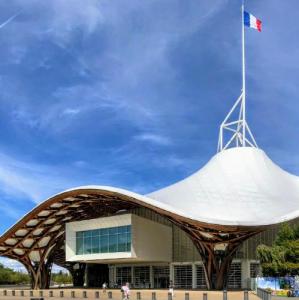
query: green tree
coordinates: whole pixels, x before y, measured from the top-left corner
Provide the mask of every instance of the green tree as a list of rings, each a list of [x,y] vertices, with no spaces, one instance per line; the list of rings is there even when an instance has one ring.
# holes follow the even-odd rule
[[[52,281],[57,284],[61,285],[62,284],[67,284],[72,283],[72,277],[69,273],[65,273],[60,270],[58,273],[53,273],[52,276]]]
[[[299,225],[292,227],[288,224],[284,223],[280,228],[274,243],[273,246],[259,245],[257,248],[257,255],[261,263],[262,268],[264,276],[277,276],[275,275],[283,276],[287,274],[299,274]]]
[[[24,284],[29,283],[30,280],[29,275],[25,273],[17,272],[9,268],[5,267],[1,264],[0,265],[0,284]]]

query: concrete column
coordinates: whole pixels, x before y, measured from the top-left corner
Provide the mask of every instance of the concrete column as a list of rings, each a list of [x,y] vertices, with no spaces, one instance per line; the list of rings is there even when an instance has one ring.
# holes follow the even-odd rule
[[[197,276],[196,271],[196,267],[195,263],[192,263],[192,289],[196,289],[196,282],[197,278],[196,274]]]
[[[109,265],[109,280],[108,285],[109,283],[109,288],[113,288],[116,281],[116,273],[115,266],[113,265]]]
[[[131,283],[134,288],[135,277],[134,274],[135,276],[134,272],[134,268],[135,267],[131,266],[131,280],[132,282]]]
[[[84,286],[87,287],[88,287],[88,277],[89,269],[88,271],[89,267],[89,264],[86,264],[85,272],[84,277]]]
[[[154,277],[153,266],[150,266],[150,281],[151,287],[153,290],[154,286]]]
[[[246,289],[250,287],[248,287],[250,275],[250,260],[246,259],[242,259],[241,262],[241,284],[242,289]]]
[[[169,266],[170,276],[170,281],[172,281],[174,285],[174,267],[172,263],[171,262]]]

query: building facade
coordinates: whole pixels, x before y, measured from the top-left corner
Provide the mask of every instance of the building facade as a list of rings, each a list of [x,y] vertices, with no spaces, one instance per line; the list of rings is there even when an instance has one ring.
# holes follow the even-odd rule
[[[86,264],[85,277],[85,286],[96,287],[101,286],[103,282],[107,282],[111,288],[118,288],[128,281],[133,288],[167,288],[171,280],[175,287],[181,289],[207,289],[203,265],[199,252],[187,233],[162,216],[145,208],[138,208],[128,212],[109,217],[68,223],[66,225],[66,261]],[[232,289],[250,288],[251,278],[261,275],[261,269],[256,254],[256,247],[260,244],[271,245],[275,239],[279,224],[245,241],[237,251],[230,267],[227,288]]]

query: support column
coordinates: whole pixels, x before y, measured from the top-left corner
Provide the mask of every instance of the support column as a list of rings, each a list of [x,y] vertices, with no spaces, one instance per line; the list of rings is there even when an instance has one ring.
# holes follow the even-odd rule
[[[151,264],[150,269],[150,288],[153,289],[154,287],[154,276],[153,267]]]
[[[169,277],[170,281],[172,281],[174,285],[174,266],[171,262],[169,266],[170,278]]]
[[[212,289],[221,290],[227,288],[228,272],[234,255],[239,245],[240,244],[228,244],[225,250],[215,251],[214,244],[210,244],[198,243],[199,251],[202,258],[206,281],[208,289]]]
[[[246,259],[242,259],[241,262],[241,285],[242,289],[249,289],[250,287],[250,260]]]
[[[135,279],[134,268],[135,267],[131,266],[131,281],[133,282],[129,283],[133,286],[131,287],[135,287]]]
[[[28,268],[28,272],[31,278],[31,288],[34,289],[47,289],[49,288],[51,276],[52,262],[48,261],[50,262],[45,263],[41,262],[39,263],[35,262],[33,267],[32,265]]]
[[[192,263],[192,289],[196,289],[196,282],[197,278],[196,274],[197,276],[196,271],[196,267],[195,263]]]

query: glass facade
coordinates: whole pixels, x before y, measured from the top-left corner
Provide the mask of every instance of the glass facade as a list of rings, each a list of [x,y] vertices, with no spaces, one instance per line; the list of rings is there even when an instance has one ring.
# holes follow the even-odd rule
[[[192,287],[192,265],[175,265],[174,268],[174,285],[176,288],[191,289]]]
[[[167,266],[153,266],[153,274],[154,284],[154,288],[167,288],[169,287],[169,283],[170,271],[168,264]]]
[[[88,254],[92,254],[122,252],[131,252],[131,225],[127,225],[129,226],[124,226],[108,228],[104,228],[93,230],[84,231],[76,232],[76,255]]]
[[[233,289],[240,289],[241,287],[241,263],[239,263],[235,262],[237,263],[232,263],[229,271],[228,282],[228,288]]]
[[[204,268],[202,265],[196,265],[196,288],[201,289],[207,289],[205,277]]]
[[[116,284],[119,288],[120,287],[126,283],[132,283],[132,267],[117,267],[116,272]]]
[[[139,267],[134,267],[134,287],[137,288],[150,288],[150,267],[148,266],[137,266]]]

